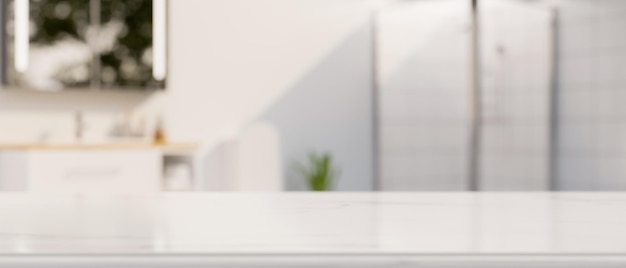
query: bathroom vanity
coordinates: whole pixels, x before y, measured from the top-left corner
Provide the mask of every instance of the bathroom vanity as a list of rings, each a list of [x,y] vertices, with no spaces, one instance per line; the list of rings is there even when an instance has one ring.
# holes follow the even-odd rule
[[[331,193],[227,194],[177,193],[146,195],[52,195],[16,193],[0,194],[0,267],[96,267],[207,267],[251,268],[262,267],[402,268],[423,267],[427,268],[496,267],[509,268],[538,267],[543,268],[626,267],[626,194],[616,193]]]
[[[164,169],[168,159],[186,156],[189,163],[194,161],[195,144],[172,144],[156,145],[148,143],[110,143],[92,144],[71,143],[67,144],[10,144],[0,145],[0,191],[25,191],[43,193],[154,193],[165,189]]]

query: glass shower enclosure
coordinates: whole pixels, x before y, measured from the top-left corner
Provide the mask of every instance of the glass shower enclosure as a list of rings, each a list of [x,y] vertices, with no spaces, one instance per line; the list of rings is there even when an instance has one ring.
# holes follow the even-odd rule
[[[379,168],[379,190],[448,191],[479,190],[483,191],[576,190],[626,190],[626,138],[622,135],[626,127],[626,59],[626,1],[614,0],[406,0],[389,2],[375,12],[375,42]]]

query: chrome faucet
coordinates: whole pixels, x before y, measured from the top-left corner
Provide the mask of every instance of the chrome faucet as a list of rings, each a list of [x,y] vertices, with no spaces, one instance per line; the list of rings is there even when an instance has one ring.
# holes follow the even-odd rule
[[[83,118],[82,112],[78,111],[75,114],[75,139],[78,143],[79,142],[82,140],[85,126]]]

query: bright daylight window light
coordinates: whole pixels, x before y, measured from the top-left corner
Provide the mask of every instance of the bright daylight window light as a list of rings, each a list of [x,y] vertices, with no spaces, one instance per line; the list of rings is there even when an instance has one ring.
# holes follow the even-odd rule
[[[166,56],[167,58],[166,51],[166,0],[153,0],[153,77],[157,80],[164,80],[166,76]]]
[[[15,69],[20,72],[26,71],[28,67],[29,55],[29,40],[30,36],[29,23],[30,25],[29,16],[29,0],[15,0],[14,4],[15,10],[15,17],[14,21],[15,27],[14,45],[15,57]]]

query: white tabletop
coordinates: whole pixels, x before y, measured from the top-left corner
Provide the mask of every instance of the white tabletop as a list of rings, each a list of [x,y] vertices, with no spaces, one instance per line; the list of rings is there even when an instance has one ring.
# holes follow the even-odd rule
[[[150,196],[63,196],[2,193],[0,197],[0,255],[81,254],[383,254],[569,254],[573,253],[596,254],[626,254],[626,194],[615,193],[346,193],[216,194],[167,194]]]

